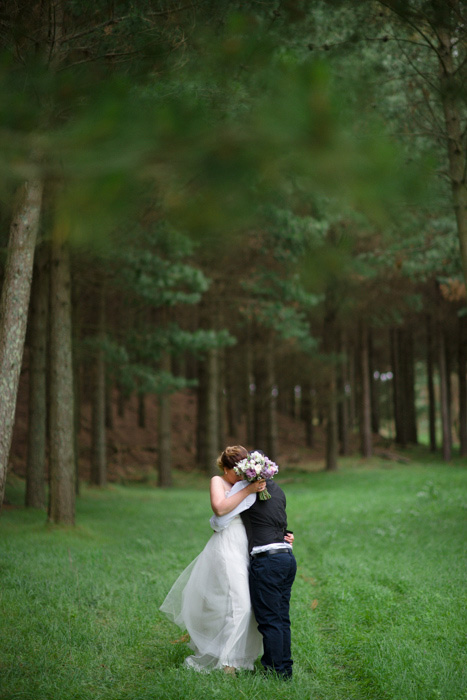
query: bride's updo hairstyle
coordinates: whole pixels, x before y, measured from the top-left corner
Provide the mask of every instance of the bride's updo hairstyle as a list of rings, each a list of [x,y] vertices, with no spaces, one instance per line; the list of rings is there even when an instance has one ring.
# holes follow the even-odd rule
[[[236,446],[228,446],[217,459],[217,464],[220,470],[224,472],[224,469],[231,469],[240,461],[248,456],[248,451],[241,444]]]

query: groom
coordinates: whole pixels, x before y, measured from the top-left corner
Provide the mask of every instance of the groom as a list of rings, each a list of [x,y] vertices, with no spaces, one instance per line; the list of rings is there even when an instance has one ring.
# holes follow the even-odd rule
[[[292,549],[293,534],[287,530],[286,499],[282,489],[270,479],[267,483],[267,489],[271,496],[269,500],[256,499],[255,503],[241,514],[242,519],[247,533],[250,556],[249,582],[252,605],[259,630],[263,637],[264,652],[261,661],[266,672],[274,672],[286,679],[292,678],[291,637],[289,607],[292,585],[295,577],[297,565]]]

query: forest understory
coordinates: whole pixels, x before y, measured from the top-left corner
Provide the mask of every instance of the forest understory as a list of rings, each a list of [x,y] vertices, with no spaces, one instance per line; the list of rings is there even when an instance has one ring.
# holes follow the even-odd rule
[[[112,427],[107,429],[108,481],[117,483],[136,482],[157,483],[157,453],[158,447],[157,410],[157,397],[153,395],[145,397],[145,427],[138,426],[139,410],[137,397],[133,395],[125,403],[123,416],[118,415],[116,395],[112,407]],[[278,441],[278,462],[280,467],[307,465],[308,470],[311,462],[318,470],[324,469],[325,451],[325,426],[315,425],[313,448],[306,447],[305,425],[301,419],[277,412]],[[190,471],[198,469],[196,462],[195,428],[196,424],[196,389],[187,389],[172,395],[171,400],[172,424],[172,467],[177,470]],[[28,378],[26,370],[21,377],[10,461],[10,470],[19,477],[26,478],[28,414]],[[91,402],[83,400],[81,409],[78,445],[80,479],[89,480],[90,474],[91,427]],[[389,440],[381,436],[373,435],[375,454],[405,460],[400,447],[394,447]],[[226,444],[243,444],[250,449],[261,446],[247,444],[245,421],[238,425],[237,435],[226,435]],[[359,436],[357,432],[350,436],[351,453],[359,460]]]

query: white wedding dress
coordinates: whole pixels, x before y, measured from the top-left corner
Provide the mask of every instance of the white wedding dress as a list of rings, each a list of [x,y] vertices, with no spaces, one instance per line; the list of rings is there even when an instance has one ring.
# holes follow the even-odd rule
[[[262,652],[262,641],[251,606],[248,579],[248,546],[246,532],[240,516],[236,514],[227,526],[212,535],[204,549],[176,580],[160,609],[182,629],[186,629],[190,636],[190,646],[194,654],[185,659],[185,665],[197,670],[206,672],[227,666],[253,670],[255,660]]]

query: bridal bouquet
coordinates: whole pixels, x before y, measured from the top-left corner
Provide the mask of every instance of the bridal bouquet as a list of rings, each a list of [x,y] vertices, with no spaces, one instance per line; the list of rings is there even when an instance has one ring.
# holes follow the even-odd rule
[[[271,460],[261,452],[255,451],[250,453],[247,457],[240,461],[234,468],[235,473],[250,482],[252,482],[263,479],[271,479],[279,472],[279,467]],[[269,500],[271,497],[267,489],[258,493],[261,500]]]

